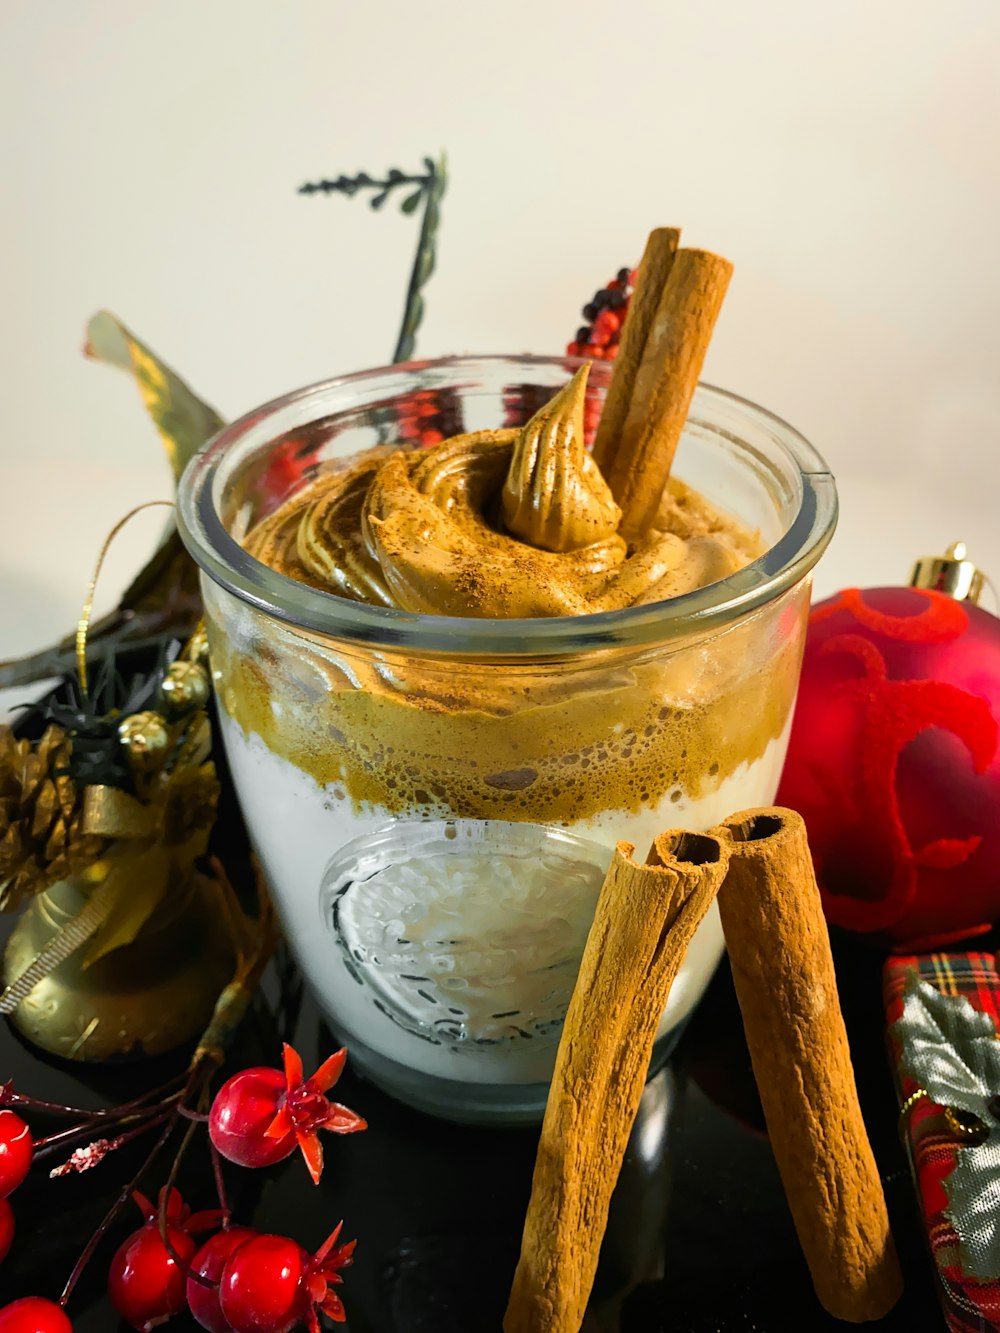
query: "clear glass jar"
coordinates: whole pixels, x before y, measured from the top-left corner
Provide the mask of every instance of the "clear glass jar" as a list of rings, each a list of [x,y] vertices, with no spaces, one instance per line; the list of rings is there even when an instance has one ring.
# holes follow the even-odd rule
[[[533,1120],[542,1114],[562,1018],[603,874],[616,841],[629,841],[643,857],[655,835],[672,826],[703,830],[734,811],[772,801],[783,762],[803,647],[811,570],[833,534],[836,518],[835,484],[821,458],[792,428],[751,403],[704,385],[698,387],[673,473],[762,534],[767,553],[731,577],[666,602],[580,617],[497,620],[422,615],[353,602],[288,579],[249,556],[240,543],[252,526],[307,483],[320,464],[381,443],[522,423],[579,367],[569,358],[493,357],[414,363],[344,377],[286,396],[228,427],[191,463],[180,485],[179,523],[188,548],[200,567],[226,749],[240,801],[295,953],[327,1017],[359,1066],[390,1092],[430,1113],[485,1123]],[[723,949],[714,911],[697,931],[659,1029],[658,1060],[702,993]],[[596,420],[611,367],[597,362],[589,378],[588,420]]]

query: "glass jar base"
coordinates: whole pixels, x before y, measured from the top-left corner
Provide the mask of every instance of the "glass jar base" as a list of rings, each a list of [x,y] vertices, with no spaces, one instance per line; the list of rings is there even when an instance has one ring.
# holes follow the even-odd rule
[[[436,1118],[460,1124],[491,1127],[519,1127],[541,1125],[550,1086],[543,1082],[523,1084],[479,1083],[445,1078],[414,1069],[381,1055],[354,1037],[340,1031],[333,1017],[327,1014],[327,1020],[337,1039],[347,1045],[352,1068],[378,1086],[383,1092],[413,1109]],[[657,1074],[674,1052],[687,1022],[686,1018],[655,1042],[646,1081]]]

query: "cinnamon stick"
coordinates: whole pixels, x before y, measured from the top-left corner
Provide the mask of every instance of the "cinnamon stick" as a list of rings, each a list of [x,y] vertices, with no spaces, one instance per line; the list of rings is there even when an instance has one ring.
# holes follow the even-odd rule
[[[657,512],[721,305],[733,270],[728,260],[706,251],[683,249],[676,252],[647,336],[625,419],[608,466],[602,471],[623,514],[619,531],[629,541],[647,532]],[[628,329],[631,313],[623,328]]]
[[[862,1119],[826,927],[803,821],[794,811],[775,807],[735,814],[711,832],[729,840],[728,872],[718,899],[738,1000],[771,1142],[800,1241],[821,1303],[836,1318],[857,1323],[884,1316],[898,1300],[902,1285],[880,1179]]]
[[[646,865],[634,863],[632,844],[619,843],[599,899],[561,1037],[543,1123],[519,1259],[504,1323],[504,1333],[579,1333],[592,1285],[611,1197],[640,1100],[656,1032],[672,984],[693,934],[719,889],[726,867],[726,843],[712,836],[671,831],[656,840]]]
[[[679,245],[680,230],[675,228],[656,228],[650,233],[637,273],[636,282],[622,330],[611,382],[606,397],[593,448],[593,457],[606,479],[622,434],[648,337]]]

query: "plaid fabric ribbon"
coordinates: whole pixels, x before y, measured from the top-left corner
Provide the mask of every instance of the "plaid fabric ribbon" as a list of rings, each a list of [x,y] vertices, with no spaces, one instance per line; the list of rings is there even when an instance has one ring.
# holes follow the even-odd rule
[[[927,1066],[927,1030],[920,1031],[913,1025],[911,1004],[919,982],[928,984],[939,996],[964,998],[978,1014],[987,1015],[995,1032],[979,1019],[980,1031],[967,1040],[992,1043],[1000,1033],[1000,980],[994,955],[983,953],[943,953],[890,958],[882,971],[889,1049],[901,1110],[900,1132],[908,1149],[932,1256],[935,1264],[946,1322],[953,1333],[986,1333],[1000,1329],[1000,1258],[990,1233],[982,1242],[982,1216],[1000,1214],[1000,1123],[986,1111],[981,1096],[979,1109],[986,1139],[969,1140],[968,1116],[956,1123],[956,1111],[946,1112],[947,1102],[935,1102],[913,1072]],[[976,1082],[963,1035],[959,1045],[949,1046],[950,1028],[940,1033],[941,1057],[960,1070],[968,1062],[970,1081]],[[955,1018],[955,1033],[969,1032],[968,1018],[974,1018],[960,999],[938,1011]],[[974,1182],[973,1188],[957,1189],[955,1173],[963,1153],[962,1179]],[[962,1099],[950,1097],[952,1108]]]

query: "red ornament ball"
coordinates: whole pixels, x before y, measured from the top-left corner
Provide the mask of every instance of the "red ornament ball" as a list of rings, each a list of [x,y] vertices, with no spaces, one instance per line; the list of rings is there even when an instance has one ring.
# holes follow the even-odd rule
[[[20,1116],[8,1109],[1,1109],[0,1114],[0,1198],[6,1198],[21,1184],[29,1170],[33,1154],[33,1140],[28,1126]]]
[[[20,1299],[0,1308],[0,1333],[72,1333],[72,1324],[60,1306],[44,1298],[29,1296]]]
[[[801,812],[805,820],[828,921],[859,932],[872,932],[895,948],[911,950],[944,944],[987,931],[1000,917],[1000,620],[980,607],[925,588],[848,589],[817,605],[812,611],[788,756],[777,800]]]

